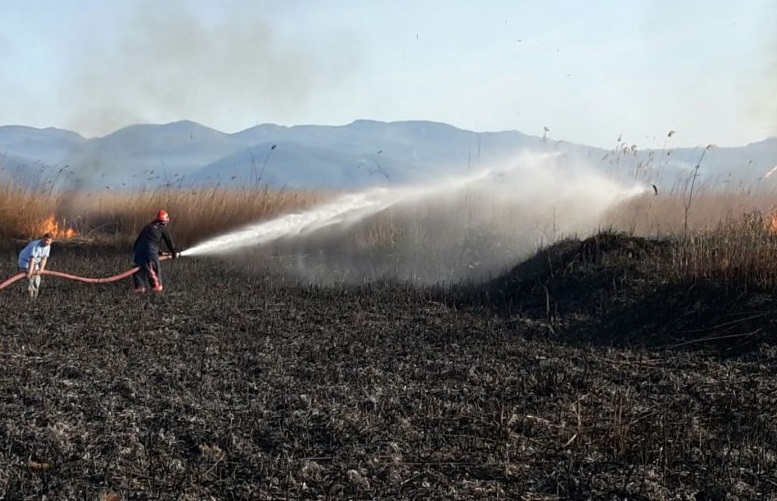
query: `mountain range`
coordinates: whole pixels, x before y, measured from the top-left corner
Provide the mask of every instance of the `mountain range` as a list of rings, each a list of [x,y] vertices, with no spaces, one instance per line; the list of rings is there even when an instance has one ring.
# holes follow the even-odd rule
[[[235,133],[224,133],[192,121],[131,125],[103,137],[85,138],[74,132],[53,128],[40,129],[16,125],[0,126],[0,180],[27,187],[59,189],[123,189],[212,186],[233,187],[266,186],[279,189],[359,189],[373,186],[431,182],[442,176],[463,175],[472,170],[511,162],[524,152],[556,153],[568,160],[570,168],[583,163],[617,177],[630,178],[675,190],[696,173],[698,181],[711,187],[745,189],[777,187],[777,176],[769,177],[777,163],[777,137],[735,148],[710,147],[643,150],[619,141],[609,150],[524,134],[518,131],[474,132],[437,122],[421,121],[386,122],[359,120],[344,126],[302,125],[288,127],[266,123]]]

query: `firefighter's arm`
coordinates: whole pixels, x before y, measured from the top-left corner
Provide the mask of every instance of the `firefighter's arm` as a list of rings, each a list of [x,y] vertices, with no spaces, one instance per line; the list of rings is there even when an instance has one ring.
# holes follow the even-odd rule
[[[178,253],[169,230],[165,228],[163,233],[163,237],[170,252],[171,257],[175,260],[178,256]]]
[[[38,269],[37,273],[40,274],[42,273],[46,266],[48,257],[43,257],[40,263],[39,269]]]

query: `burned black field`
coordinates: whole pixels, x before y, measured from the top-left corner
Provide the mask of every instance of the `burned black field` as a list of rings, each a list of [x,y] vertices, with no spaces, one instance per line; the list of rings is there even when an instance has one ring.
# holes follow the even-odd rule
[[[94,286],[45,276],[40,299],[32,304],[15,285],[1,291],[0,387],[0,499],[496,499],[772,499],[777,497],[777,350],[772,344],[774,304],[769,291],[734,296],[710,283],[673,283],[655,276],[665,245],[608,235],[584,241],[568,241],[538,255],[488,283],[426,288],[387,282],[353,286],[304,286],[258,265],[250,267],[224,260],[184,258],[163,264],[167,287],[163,295],[132,295],[129,281]],[[131,267],[125,252],[56,244],[49,268],[89,276],[110,276]],[[5,277],[15,273],[13,248],[5,252]]]

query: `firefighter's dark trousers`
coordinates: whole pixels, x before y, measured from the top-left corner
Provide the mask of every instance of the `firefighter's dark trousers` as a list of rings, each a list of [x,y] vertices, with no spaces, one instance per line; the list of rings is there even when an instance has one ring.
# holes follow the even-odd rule
[[[153,290],[161,290],[162,286],[162,280],[160,263],[158,254],[154,253],[139,253],[134,255],[134,262],[139,268],[132,276],[135,289],[140,290],[144,289],[144,284],[147,283]]]

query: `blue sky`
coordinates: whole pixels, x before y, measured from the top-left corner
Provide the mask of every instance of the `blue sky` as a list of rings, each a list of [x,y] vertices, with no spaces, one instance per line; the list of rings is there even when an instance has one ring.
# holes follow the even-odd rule
[[[234,132],[262,123],[343,125],[357,119],[439,121],[474,131],[516,130],[540,136],[547,126],[551,138],[604,147],[615,147],[618,138],[645,148],[707,145],[736,146],[777,135],[777,4],[772,0],[683,0],[564,1],[348,0],[168,0],[164,1],[0,0],[0,125],[52,126],[74,130],[88,137],[104,135],[126,125],[141,122],[164,123],[187,118],[225,132]]]

